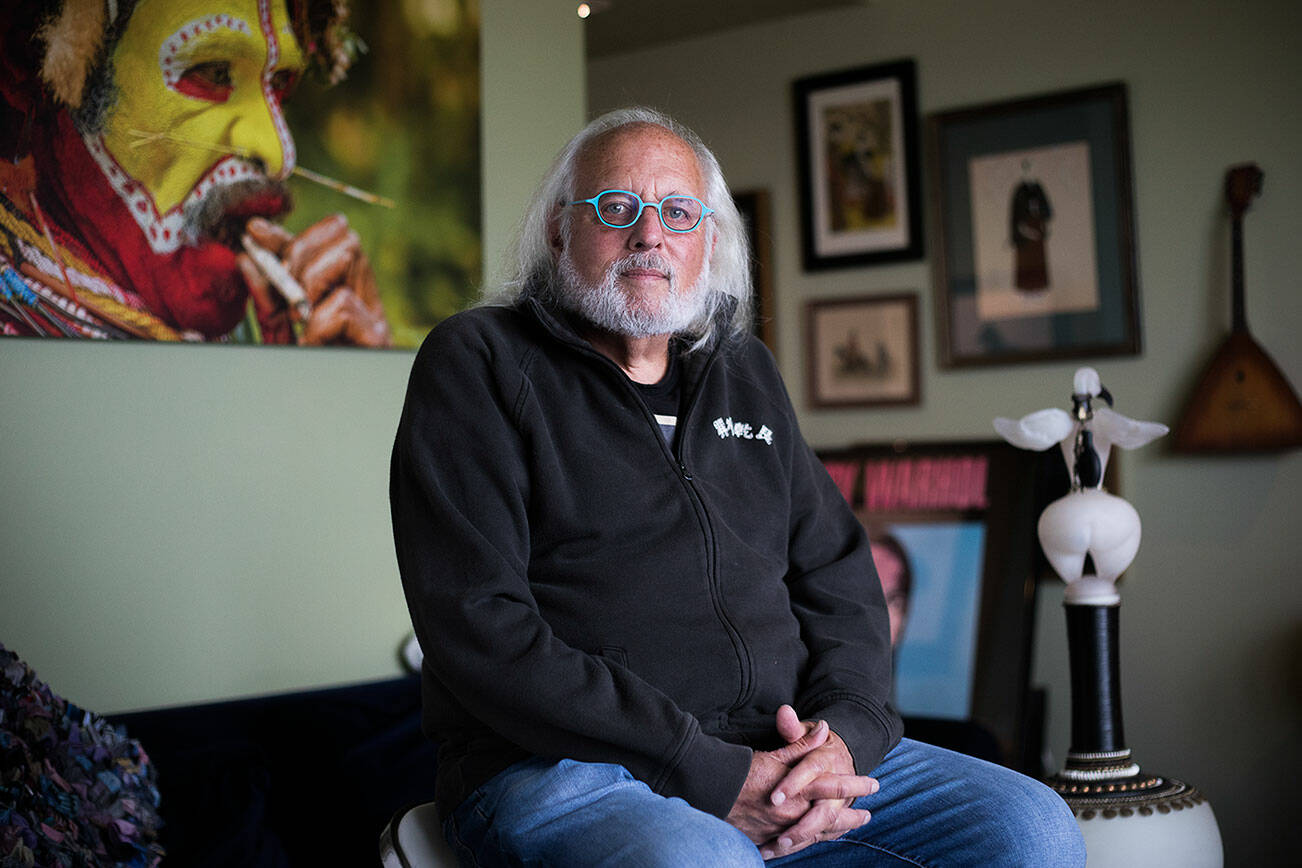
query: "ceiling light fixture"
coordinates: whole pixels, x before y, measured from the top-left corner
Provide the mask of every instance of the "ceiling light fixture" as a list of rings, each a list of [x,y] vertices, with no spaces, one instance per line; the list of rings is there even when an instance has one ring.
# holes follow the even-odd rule
[[[612,5],[612,0],[590,0],[590,2],[579,3],[577,7],[577,14],[580,19],[588,19],[591,15],[607,11]]]

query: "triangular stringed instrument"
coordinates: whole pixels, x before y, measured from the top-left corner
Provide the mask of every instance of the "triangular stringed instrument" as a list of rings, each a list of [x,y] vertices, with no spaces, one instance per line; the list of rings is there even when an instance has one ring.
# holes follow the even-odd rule
[[[1254,163],[1230,168],[1227,172],[1225,188],[1232,219],[1232,329],[1203,372],[1175,428],[1174,449],[1183,452],[1238,452],[1279,450],[1302,446],[1302,403],[1277,365],[1249,334],[1246,321],[1243,266],[1242,217],[1254,197],[1260,194],[1263,174]]]

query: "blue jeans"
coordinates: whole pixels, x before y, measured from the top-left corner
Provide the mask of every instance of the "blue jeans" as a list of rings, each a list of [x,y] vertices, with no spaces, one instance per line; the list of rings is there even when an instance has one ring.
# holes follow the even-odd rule
[[[733,826],[678,799],[659,796],[620,766],[534,758],[514,765],[477,790],[446,819],[444,831],[462,865],[483,868],[530,865],[576,868],[583,866],[666,868],[765,865],[755,845]],[[879,793],[856,800],[856,807],[871,810],[872,820],[835,840],[818,843],[766,865],[829,868],[844,866],[1024,866],[1067,868],[1085,865],[1084,844],[1071,811],[1059,796],[1037,781],[1002,767],[905,738],[871,774],[880,781]]]

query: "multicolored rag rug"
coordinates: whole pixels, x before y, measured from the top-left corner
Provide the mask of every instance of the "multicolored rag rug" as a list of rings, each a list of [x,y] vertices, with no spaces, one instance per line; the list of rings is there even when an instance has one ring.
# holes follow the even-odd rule
[[[155,771],[141,745],[95,713],[86,711],[58,696],[17,655],[0,645],[0,868],[96,866],[108,865],[150,868],[159,864],[164,854],[157,838],[161,824]]]

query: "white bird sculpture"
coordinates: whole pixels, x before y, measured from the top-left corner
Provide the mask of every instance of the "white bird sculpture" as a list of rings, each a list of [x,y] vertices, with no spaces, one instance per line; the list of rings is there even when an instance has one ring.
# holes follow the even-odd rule
[[[1141,527],[1138,515],[1128,502],[1101,489],[1103,475],[1112,445],[1128,449],[1138,448],[1167,433],[1169,429],[1160,423],[1136,421],[1095,403],[1100,399],[1110,405],[1113,400],[1093,368],[1081,367],[1074,374],[1071,413],[1055,407],[1037,411],[1016,420],[1001,417],[994,420],[995,430],[1014,446],[1040,452],[1059,444],[1071,478],[1071,491],[1048,506],[1039,518],[1038,533],[1047,559],[1068,585],[1067,599],[1074,603],[1105,605],[1120,601],[1114,582],[1132,562],[1140,545]],[[1083,575],[1087,554],[1093,563],[1095,575]]]
[[[1167,433],[1169,429],[1160,423],[1137,421],[1111,410],[1112,396],[1102,387],[1097,370],[1083,366],[1075,372],[1073,383],[1073,409],[1071,413],[1059,408],[1049,408],[1031,413],[1017,420],[1000,417],[994,420],[994,427],[1001,436],[1017,447],[1035,451],[1043,451],[1056,443],[1060,445],[1074,484],[1078,481],[1077,470],[1081,471],[1080,488],[1095,488],[1099,486],[1113,444],[1126,449],[1138,448]],[[1087,433],[1086,442],[1079,448],[1092,449],[1098,460],[1098,479],[1093,479],[1092,468],[1078,468],[1078,440],[1082,432]],[[1100,398],[1110,406],[1094,406],[1095,398]]]

